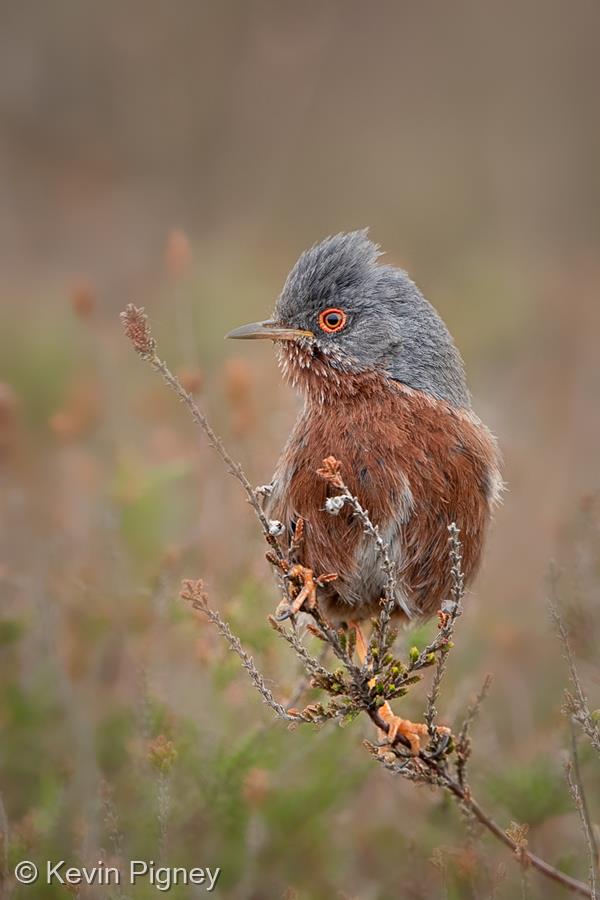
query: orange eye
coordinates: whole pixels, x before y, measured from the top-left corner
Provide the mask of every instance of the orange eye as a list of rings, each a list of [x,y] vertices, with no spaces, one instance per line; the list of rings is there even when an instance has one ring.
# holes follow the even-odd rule
[[[347,322],[347,315],[342,309],[336,308],[329,308],[322,311],[319,316],[319,325],[322,330],[328,333],[333,333],[341,331]]]

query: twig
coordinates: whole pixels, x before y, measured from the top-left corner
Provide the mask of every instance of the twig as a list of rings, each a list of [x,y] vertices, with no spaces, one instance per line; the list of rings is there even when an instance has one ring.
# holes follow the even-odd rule
[[[341,642],[338,633],[322,615],[318,605],[307,611],[313,620],[313,628],[310,630],[328,643],[334,654],[343,664],[351,676],[355,679],[360,679],[363,674],[361,668],[355,665],[351,657]]]
[[[573,694],[569,691],[565,691],[565,698],[564,711],[572,720],[578,724],[589,739],[594,749],[600,754],[600,724],[596,723],[593,718],[577,672],[568,634],[560,610],[557,594],[557,573],[553,568],[550,573],[549,583],[552,596],[548,603],[549,612],[557,634],[563,646],[563,656],[567,663],[569,674],[569,678],[574,690]]]
[[[228,623],[213,609],[208,604],[208,599],[202,581],[185,580],[183,583],[182,598],[191,604],[194,609],[207,617],[216,627],[219,632],[226,640],[231,650],[237,654],[255,687],[262,697],[265,703],[283,720],[296,722],[304,720],[301,714],[290,714],[282,704],[278,702],[268,687],[250,655],[244,650],[238,637],[234,635]]]
[[[286,703],[286,709],[289,711],[294,709],[299,702],[305,692],[312,686],[310,677],[307,675],[300,679]],[[329,649],[327,644],[325,644],[317,662],[324,673],[329,674],[327,670],[319,664],[322,661],[326,658],[328,649]]]
[[[439,764],[429,758],[422,752],[418,760],[433,772],[433,779],[429,782],[444,788],[465,806],[482,825],[503,844],[512,850],[515,856],[521,863],[525,862],[550,879],[576,894],[593,900],[593,895],[588,885],[575,879],[546,862],[512,837],[497,824],[482,808],[474,798],[468,786],[461,786],[458,781],[449,776]],[[420,780],[411,776],[410,770],[406,775],[402,768],[397,768],[387,759],[371,751],[373,756],[387,768],[412,780]],[[387,724],[380,719],[377,725],[387,731]],[[400,767],[406,766],[407,762],[401,762]]]
[[[466,777],[466,767],[471,751],[470,730],[477,718],[481,706],[488,694],[492,681],[492,675],[488,673],[485,677],[483,684],[473,702],[469,707],[458,735],[456,746],[457,758],[456,766],[458,782],[464,787]]]
[[[448,527],[449,536],[452,586],[451,591],[451,601],[439,612],[440,622],[440,632],[444,631],[443,643],[436,657],[436,666],[430,690],[427,697],[427,705],[425,715],[425,721],[428,727],[430,736],[433,740],[436,734],[435,723],[437,716],[436,702],[438,698],[442,680],[446,669],[448,652],[456,621],[462,610],[462,602],[464,594],[464,575],[462,569],[462,549],[459,535],[461,531],[453,521]]]
[[[572,799],[578,811],[589,857],[589,883],[593,900],[597,900],[596,877],[598,866],[598,850],[589,813],[583,782],[581,777],[575,730],[572,722],[570,722],[571,743],[572,751],[572,759],[565,764],[565,771]]]
[[[297,705],[300,701],[305,693],[311,687],[311,679],[307,676],[301,676],[295,687],[288,698],[285,705],[287,711],[293,713],[296,709]]]
[[[263,511],[257,496],[240,463],[234,461],[198,406],[191,393],[187,392],[165,363],[157,354],[155,340],[152,336],[144,308],[129,304],[120,315],[126,335],[131,341],[134,348],[141,358],[149,362],[155,370],[159,372],[167,384],[188,408],[194,421],[204,432],[211,447],[218,453],[229,473],[241,484],[250,505],[258,518],[265,539],[280,560],[284,559],[283,554],[274,536],[270,533],[268,520]]]
[[[268,619],[270,625],[293,649],[310,674],[327,677],[331,674],[316,658],[312,656],[294,632],[283,627],[283,625],[276,620],[274,616],[269,616]]]
[[[378,525],[373,523],[368,512],[362,505],[357,496],[353,495],[341,475],[341,463],[334,457],[326,457],[317,473],[334,487],[342,492],[329,500],[335,501],[327,509],[333,514],[337,515],[345,503],[351,506],[362,523],[363,529],[374,541],[386,580],[385,592],[381,605],[378,622],[378,641],[380,653],[385,653],[387,633],[392,614],[399,606],[410,621],[413,617],[413,613],[397,588],[397,576],[396,569],[390,557],[389,548],[381,536]]]

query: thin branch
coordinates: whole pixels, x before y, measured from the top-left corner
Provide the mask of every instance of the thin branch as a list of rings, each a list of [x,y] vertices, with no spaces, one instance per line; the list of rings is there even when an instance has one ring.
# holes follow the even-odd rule
[[[285,707],[288,712],[294,713],[303,696],[311,686],[311,679],[305,675],[300,678],[286,702]]]
[[[486,698],[492,683],[492,675],[488,673],[485,677],[483,684],[473,702],[469,707],[458,735],[456,744],[457,760],[456,765],[458,781],[464,787],[466,776],[466,767],[471,751],[470,731],[479,714],[480,707]]]
[[[537,870],[550,879],[560,884],[575,894],[592,899],[592,895],[588,886],[554,867],[527,849],[522,848],[502,830],[492,818],[488,816],[471,795],[467,788],[463,789],[455,782],[451,782],[447,788],[466,805],[480,823],[491,833],[513,851],[519,860],[523,857]]]
[[[323,677],[329,677],[330,673],[314,656],[312,656],[298,637],[294,632],[285,628],[276,620],[274,616],[269,616],[268,621],[271,626],[292,648],[311,675],[319,675]]]
[[[463,724],[459,733],[458,740],[463,741],[467,739],[471,728],[477,719],[479,714],[480,708],[482,704],[485,700],[489,692],[493,679],[492,673],[488,673],[485,677],[482,685],[473,702],[468,708]]]
[[[316,635],[330,645],[334,654],[343,664],[351,676],[355,679],[360,679],[363,674],[361,668],[355,665],[351,657],[341,642],[338,633],[323,616],[320,611],[318,605],[306,611],[313,620],[313,627],[309,629]]]
[[[307,675],[306,675],[300,679],[286,703],[286,708],[288,711],[293,710],[300,701],[303,695],[312,685],[311,683],[312,679]],[[320,667],[320,661],[325,660],[329,648],[327,644],[325,644],[321,652],[318,664]],[[324,673],[329,674],[327,670],[323,667],[321,667]]]
[[[439,764],[427,757],[426,753],[420,753],[417,763],[424,766],[432,772],[429,783],[442,787],[455,797],[495,838],[512,850],[515,857],[521,864],[528,863],[543,875],[579,896],[594,900],[591,890],[586,884],[575,879],[551,865],[528,849],[524,844],[515,840],[488,815],[474,798],[469,787],[460,785],[458,781],[449,776]],[[424,780],[413,776],[411,770],[405,771],[407,764],[406,757],[402,757],[399,765],[395,765],[385,756],[378,753],[378,748],[370,744],[369,749],[374,758],[387,768],[414,781]],[[383,723],[377,726],[386,730],[387,723]]]
[[[266,704],[282,719],[290,722],[307,721],[301,714],[290,714],[282,704],[278,702],[266,684],[263,677],[258,670],[251,656],[244,650],[238,637],[233,634],[229,625],[219,614],[208,605],[208,599],[201,581],[186,580],[183,584],[182,598],[191,604],[194,609],[207,617],[225,639],[231,650],[237,654],[250,679]]]
[[[372,538],[376,546],[386,579],[385,595],[381,612],[382,626],[387,627],[391,617],[397,606],[403,611],[409,620],[415,616],[397,589],[396,569],[390,557],[388,544],[381,537],[379,526],[373,523],[368,512],[360,503],[357,497],[351,494],[345,485],[344,487],[344,498],[354,509],[363,526],[364,532]]]
[[[462,548],[459,535],[461,531],[453,521],[448,527],[449,536],[452,586],[450,602],[443,605],[439,613],[440,621],[440,632],[444,631],[444,643],[436,657],[436,666],[430,690],[427,697],[427,705],[425,715],[425,721],[432,739],[436,735],[435,722],[437,715],[436,703],[438,699],[442,680],[446,669],[450,641],[453,634],[456,621],[462,611],[462,602],[464,594],[464,575],[462,569]]]
[[[125,332],[141,358],[149,362],[156,371],[160,373],[166,383],[188,408],[194,421],[204,432],[210,445],[219,455],[229,473],[241,484],[249,503],[256,515],[265,538],[279,559],[283,560],[283,554],[275,538],[270,532],[269,522],[263,511],[258,497],[240,463],[233,460],[220,439],[195,401],[191,393],[187,392],[179,380],[170,370],[166,364],[157,354],[155,340],[152,336],[144,308],[129,304],[120,315]]]
[[[334,487],[339,489],[342,493],[327,500],[326,509],[333,515],[338,515],[345,503],[352,507],[362,524],[364,533],[370,536],[374,542],[386,581],[385,589],[378,620],[379,649],[383,654],[386,643],[387,632],[392,615],[399,606],[410,621],[414,614],[398,590],[396,568],[391,559],[388,546],[381,536],[379,526],[373,523],[368,512],[362,505],[357,496],[353,495],[341,475],[341,464],[333,457],[327,457],[317,473]]]
[[[552,596],[548,603],[549,612],[557,634],[563,646],[563,655],[568,667],[570,681],[573,687],[574,693],[565,690],[565,700],[564,711],[572,720],[578,724],[589,739],[594,749],[600,754],[600,724],[594,721],[587,698],[584,693],[575,664],[573,653],[570,644],[568,633],[561,614],[557,594],[557,574],[553,568],[550,574],[549,583]]]
[[[590,816],[579,765],[579,759],[574,724],[570,722],[572,758],[565,766],[565,770],[571,796],[578,811],[589,857],[589,882],[593,900],[597,900],[596,876],[598,868],[598,849]]]

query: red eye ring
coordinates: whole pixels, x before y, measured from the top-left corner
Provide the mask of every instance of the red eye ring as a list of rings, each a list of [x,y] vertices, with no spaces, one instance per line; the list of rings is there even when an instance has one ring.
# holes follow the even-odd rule
[[[347,319],[346,313],[341,308],[328,308],[319,313],[319,327],[327,333],[335,333],[341,331],[345,326]]]

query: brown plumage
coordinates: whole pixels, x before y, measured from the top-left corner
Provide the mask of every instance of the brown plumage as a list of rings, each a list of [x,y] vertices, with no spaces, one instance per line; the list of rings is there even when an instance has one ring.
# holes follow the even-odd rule
[[[341,462],[344,480],[378,526],[397,570],[403,602],[416,618],[433,615],[450,592],[448,525],[454,521],[460,529],[465,580],[468,585],[477,570],[490,514],[501,488],[495,439],[472,411],[460,357],[440,317],[402,271],[376,264],[377,250],[362,232],[330,238],[305,253],[292,270],[277,304],[274,320],[241,328],[230,335],[239,338],[267,337],[276,341],[283,375],[304,396],[304,405],[277,466],[265,511],[285,526],[284,539],[290,542],[299,516],[306,523],[297,561],[317,574],[337,572],[337,580],[319,589],[319,602],[333,621],[356,621],[374,614],[384,593],[385,579],[374,545],[348,504],[335,516],[325,510],[325,501],[336,491],[316,474],[324,458],[332,455]]]
[[[309,390],[306,405],[297,421],[276,470],[268,510],[269,516],[282,522],[290,535],[299,516],[305,520],[305,535],[299,550],[299,562],[316,573],[335,572],[339,577],[319,597],[327,615],[335,620],[362,619],[375,612],[384,591],[384,577],[372,543],[348,505],[336,517],[325,512],[325,499],[337,492],[315,474],[325,456],[332,455],[341,462],[345,481],[379,527],[398,567],[399,581],[407,605],[418,617],[434,614],[451,589],[447,525],[455,521],[461,531],[465,580],[472,580],[480,560],[487,523],[500,483],[494,438],[470,411],[459,409],[397,383],[381,374],[372,372],[343,378],[339,390],[324,402]]]

